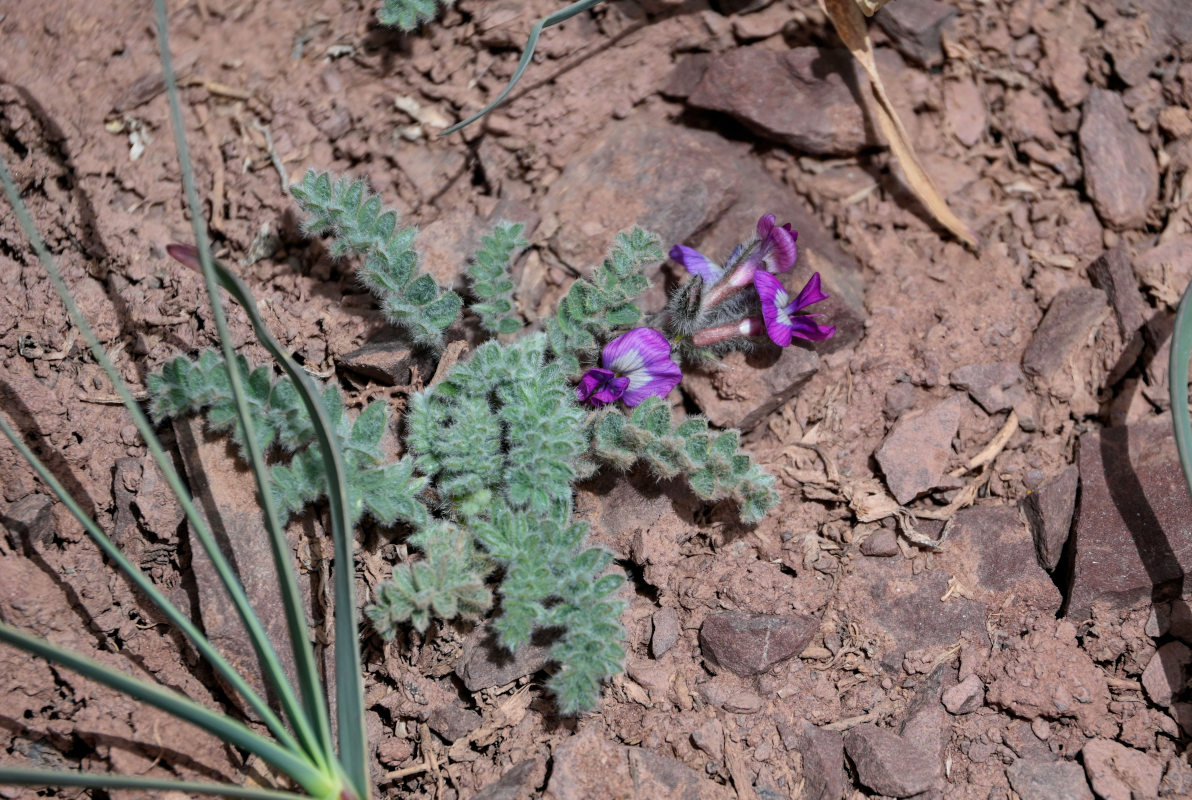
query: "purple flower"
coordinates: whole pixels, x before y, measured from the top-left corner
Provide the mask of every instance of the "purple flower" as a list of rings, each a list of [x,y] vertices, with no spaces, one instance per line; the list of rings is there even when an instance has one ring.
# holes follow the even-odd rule
[[[724,273],[724,268],[713,262],[693,248],[680,244],[676,244],[669,253],[670,258],[685,267],[689,273],[701,278],[708,285],[716,283]]]
[[[772,273],[784,273],[792,269],[797,258],[797,231],[793,231],[789,222],[781,226],[776,225],[776,217],[772,214],[766,214],[759,219],[757,226],[757,235],[761,242],[756,251],[751,255],[750,260],[755,260]]]
[[[812,340],[824,340],[835,334],[835,326],[820,326],[811,319],[821,315],[799,314],[802,309],[829,297],[821,291],[819,273],[814,273],[793,302],[780,281],[769,272],[759,271],[753,278],[761,303],[766,330],[771,339],[780,346],[788,346],[794,337]]]
[[[670,343],[663,334],[649,328],[636,328],[609,342],[603,349],[601,360],[603,368],[590,368],[581,378],[576,390],[577,399],[599,407],[619,399],[627,406],[634,407],[650,396],[666,396],[680,381],[682,376],[678,364],[672,360]]]

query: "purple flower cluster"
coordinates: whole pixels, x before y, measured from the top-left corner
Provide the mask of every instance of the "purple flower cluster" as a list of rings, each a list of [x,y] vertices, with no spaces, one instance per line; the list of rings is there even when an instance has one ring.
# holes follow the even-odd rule
[[[763,328],[773,342],[787,347],[795,337],[811,340],[824,340],[835,334],[835,326],[817,324],[812,318],[819,315],[798,313],[805,308],[829,297],[821,290],[819,273],[814,273],[793,301],[776,274],[791,271],[797,259],[797,234],[789,223],[778,226],[774,214],[765,214],[757,223],[755,244],[742,259],[740,247],[730,258],[728,267],[721,267],[694,249],[683,245],[675,245],[669,255],[709,287],[701,299],[701,311],[711,310],[752,283],[756,291],[762,319],[750,315],[730,324],[719,324],[701,329],[692,335],[695,346],[705,346],[734,337],[759,335]]]
[[[576,390],[577,399],[599,407],[620,399],[628,407],[634,407],[650,396],[665,396],[679,383],[682,377],[680,367],[671,357],[671,344],[663,334],[651,328],[635,328],[611,341],[603,348],[601,360],[602,367],[589,369],[581,378]]]

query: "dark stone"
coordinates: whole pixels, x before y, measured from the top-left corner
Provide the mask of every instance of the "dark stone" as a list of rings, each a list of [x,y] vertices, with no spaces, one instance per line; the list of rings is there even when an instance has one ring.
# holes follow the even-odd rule
[[[975,364],[961,367],[951,373],[950,382],[953,386],[964,390],[987,412],[993,414],[1011,409],[1025,398],[1025,389],[1022,385],[1023,376],[1020,366],[1012,361]]]
[[[961,407],[954,399],[937,404],[922,413],[905,415],[898,420],[874,454],[886,478],[886,482],[895,498],[902,505],[939,484],[952,453],[952,440],[959,427]]]
[[[552,184],[542,204],[543,218],[552,216],[563,222],[548,243],[561,262],[581,275],[588,275],[604,259],[616,233],[638,225],[660,236],[664,252],[714,221],[738,196],[738,181],[734,167],[739,148],[714,133],[635,117],[608,125],[587,151],[571,159],[557,180]]]
[[[930,790],[942,772],[939,760],[918,745],[891,730],[866,723],[846,732],[843,738],[845,750],[856,769],[859,783],[880,794],[900,798],[909,797]]]
[[[651,652],[655,658],[659,658],[672,648],[679,638],[680,632],[678,614],[674,608],[668,606],[657,610],[652,616]]]
[[[508,770],[495,782],[487,786],[472,796],[472,800],[532,800],[537,794],[536,790],[544,781],[546,772],[545,763],[542,758],[533,758],[521,762]]]
[[[682,386],[714,425],[724,428],[734,427],[747,432],[793,397],[818,369],[819,357],[809,346],[798,343],[785,348],[765,344],[749,355],[739,352],[730,353],[707,371],[690,371],[685,374]]]
[[[943,27],[957,12],[953,6],[936,0],[899,0],[884,7],[873,17],[877,24],[890,38],[894,46],[911,62],[929,68],[937,66],[943,62],[943,55],[941,37]]]
[[[31,547],[37,550],[52,543],[54,536],[53,513],[52,514],[53,500],[48,495],[38,494],[30,494],[11,504],[0,517],[0,521],[8,531],[11,545],[15,548]]]
[[[734,48],[715,59],[709,66],[687,103],[695,107],[729,114],[759,135],[785,144],[798,151],[818,155],[851,155],[881,143],[865,116],[860,100],[868,90],[868,80],[860,79],[852,56],[847,50],[804,47],[781,52],[762,45]]]
[[[1073,531],[1074,559],[1066,614],[1080,620],[1088,616],[1093,603],[1102,599],[1121,606],[1178,589],[1192,566],[1192,505],[1178,459],[1170,421],[1161,421],[1089,432],[1080,437],[1078,455],[1081,488]]]
[[[427,723],[429,727],[449,742],[454,742],[481,726],[483,719],[478,713],[453,704],[449,704],[432,709],[427,718]]]
[[[1020,796],[1021,800],[1094,800],[1082,767],[1075,762],[1050,760],[1020,759],[1006,770],[1006,775],[1011,787]]]
[[[403,338],[387,334],[335,359],[338,365],[385,385],[410,385],[412,376],[410,368],[417,366],[424,381],[428,381],[433,373],[433,363],[416,357]]]
[[[1091,333],[1109,314],[1106,293],[1091,287],[1079,286],[1060,292],[1055,296],[1033,335],[1023,355],[1022,363],[1024,373],[1049,382],[1060,370],[1087,342]]]
[[[470,692],[506,684],[537,671],[549,662],[550,644],[540,642],[537,636],[528,644],[511,653],[500,645],[496,632],[488,624],[476,627],[465,640],[455,672]]]
[[[1054,570],[1061,556],[1062,549],[1070,534],[1079,480],[1079,469],[1074,465],[1068,467],[1055,478],[1026,496],[1020,503],[1031,530],[1038,562],[1046,571]]]
[[[883,528],[874,532],[863,541],[859,549],[863,555],[875,557],[893,557],[900,553],[897,541],[897,534],[892,530]]]
[[[1108,227],[1118,230],[1142,227],[1145,223],[1149,209],[1157,201],[1159,185],[1158,165],[1147,138],[1131,121],[1128,110],[1118,93],[1093,87],[1083,106],[1083,117],[1079,133],[1080,152],[1084,171],[1085,188],[1102,222]]]
[[[952,572],[971,588],[979,590],[978,597],[995,609],[1012,595],[1017,606],[1050,613],[1058,611],[1062,599],[1058,589],[1043,569],[1036,563],[1033,540],[1027,526],[1013,506],[984,505],[962,509],[955,514],[947,545],[949,552],[944,561]],[[976,566],[965,569],[969,563]]]
[[[838,731],[818,727],[806,722],[796,729],[780,721],[778,727],[780,736],[785,747],[800,753],[802,760],[802,772],[805,781],[803,795],[804,800],[841,800],[845,795],[848,784],[846,777],[844,761],[843,735]]]
[[[1105,292],[1113,309],[1122,332],[1127,337],[1141,329],[1152,314],[1138,287],[1138,280],[1123,245],[1118,246],[1102,254],[1090,264],[1088,271],[1093,284]]]
[[[699,638],[704,657],[718,666],[740,676],[750,676],[764,672],[776,664],[798,655],[807,646],[818,627],[818,620],[801,614],[768,615],[739,612],[721,612],[707,615],[700,630]]]
[[[714,56],[709,53],[694,53],[683,56],[676,64],[666,84],[661,90],[661,94],[666,97],[684,100],[695,91]]]

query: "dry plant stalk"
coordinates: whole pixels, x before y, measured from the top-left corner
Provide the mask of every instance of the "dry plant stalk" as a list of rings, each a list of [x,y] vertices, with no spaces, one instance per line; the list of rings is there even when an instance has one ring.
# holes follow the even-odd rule
[[[875,102],[876,115],[884,136],[905,173],[909,185],[937,221],[970,247],[976,249],[979,244],[967,224],[952,212],[920,162],[908,135],[887,94],[878,71],[867,29],[865,15],[871,15],[890,0],[820,0],[821,6],[832,22],[839,36],[867,74]]]

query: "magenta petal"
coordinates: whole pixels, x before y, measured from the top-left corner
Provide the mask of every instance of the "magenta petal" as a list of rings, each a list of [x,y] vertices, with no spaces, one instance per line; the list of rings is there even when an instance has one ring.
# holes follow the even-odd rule
[[[779,280],[769,272],[759,271],[753,278],[761,303],[764,322],[767,334],[777,344],[784,347],[790,344],[792,333],[791,319],[786,310],[788,297],[784,288]]]
[[[820,274],[816,272],[811,277],[802,289],[793,304],[791,311],[798,311],[812,304],[828,299],[829,296],[822,292]]]
[[[630,382],[627,378],[617,376],[610,370],[598,368],[591,368],[581,378],[576,388],[577,399],[581,402],[588,402],[595,406],[601,406],[614,401],[621,397]]]
[[[764,242],[769,236],[776,223],[776,216],[768,213],[759,218],[756,229],[757,236]]]
[[[602,364],[607,368],[628,379],[628,385],[620,399],[628,406],[635,406],[649,396],[665,396],[678,384],[682,377],[680,367],[672,360],[670,342],[658,331],[648,328],[636,328],[611,341],[602,351]]]
[[[817,341],[828,339],[836,333],[836,327],[832,325],[822,326],[814,322],[812,318],[819,315],[799,315],[791,318],[791,334],[800,338]]]
[[[791,231],[789,224],[782,227],[774,227],[771,231],[768,240],[763,243],[764,252],[763,259],[768,269],[774,272],[783,273],[790,271],[793,267],[797,258],[797,232]]]
[[[716,283],[723,273],[723,268],[711,261],[695,249],[682,245],[676,244],[669,253],[670,258],[685,267],[688,272],[699,277],[709,284]]]

